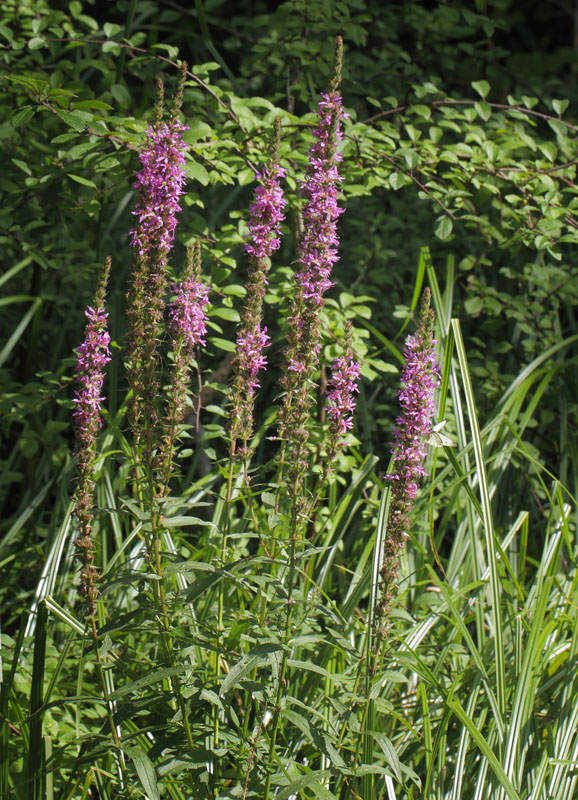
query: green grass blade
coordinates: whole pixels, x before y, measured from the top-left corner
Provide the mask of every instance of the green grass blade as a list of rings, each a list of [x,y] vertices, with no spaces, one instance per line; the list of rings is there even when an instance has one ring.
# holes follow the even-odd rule
[[[453,698],[448,698],[447,704],[452,711],[468,732],[480,750],[483,756],[492,770],[502,788],[509,800],[523,800],[506,774],[499,760],[490,746],[479,730],[477,725],[466,712],[458,701]]]
[[[13,350],[36,313],[42,303],[42,298],[36,298],[30,306],[16,327],[6,343],[0,352],[0,368],[4,364],[11,354]]]
[[[496,549],[494,545],[495,534],[493,525],[491,503],[488,488],[485,463],[473,389],[471,382],[465,347],[461,333],[459,320],[451,320],[451,326],[456,345],[456,352],[462,378],[474,448],[474,452],[479,483],[479,487],[486,547],[486,556],[490,570],[489,574],[494,642],[494,653],[496,673],[496,690],[498,705],[501,715],[505,714],[506,700],[505,675],[500,588]]]
[[[48,611],[42,602],[37,609],[37,617],[34,641],[34,653],[31,685],[30,689],[29,722],[29,745],[28,756],[26,760],[27,796],[28,800],[41,800],[42,794],[42,729],[43,725],[42,716],[44,676],[46,653]]]

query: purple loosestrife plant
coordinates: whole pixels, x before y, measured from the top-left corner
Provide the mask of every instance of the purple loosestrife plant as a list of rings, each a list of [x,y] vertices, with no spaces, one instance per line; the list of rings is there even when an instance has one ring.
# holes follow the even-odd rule
[[[280,121],[276,118],[273,142],[273,152],[268,165],[256,176],[259,182],[255,191],[254,202],[250,205],[249,237],[245,247],[250,259],[246,301],[242,314],[240,327],[236,342],[237,352],[234,364],[234,376],[231,400],[232,404],[231,425],[231,454],[243,457],[247,452],[247,443],[253,432],[253,411],[255,391],[259,386],[258,372],[266,367],[267,361],[263,351],[271,341],[266,328],[262,324],[262,313],[263,301],[268,283],[267,276],[270,264],[270,256],[280,247],[281,224],[285,218],[283,214],[286,203],[280,181],[286,174],[286,170],[278,165],[278,149],[280,134]],[[243,443],[237,448],[238,439]]]
[[[167,492],[173,461],[175,437],[184,418],[192,368],[198,355],[198,347],[205,344],[207,316],[206,311],[209,301],[209,287],[200,281],[201,263],[201,252],[199,241],[187,250],[187,261],[181,281],[173,285],[174,298],[169,308],[169,329],[172,335],[173,368],[167,403],[167,411],[164,424],[165,431],[162,449],[163,466],[162,473],[162,491]]]
[[[279,420],[279,436],[282,441],[281,469],[286,458],[290,465],[288,475],[294,497],[300,496],[307,465],[306,447],[309,434],[307,428],[314,404],[312,388],[321,346],[320,313],[324,305],[324,292],[333,285],[330,279],[332,268],[338,259],[337,218],[342,212],[337,203],[340,177],[337,168],[342,156],[337,152],[337,146],[342,137],[341,122],[347,115],[343,112],[341,97],[337,91],[340,78],[342,41],[337,37],[334,76],[329,93],[324,95],[318,107],[318,123],[314,133],[315,141],[309,152],[309,161],[301,189],[306,201],[303,210],[303,234],[299,242],[298,257],[301,268],[296,275],[296,289],[291,318],[284,375],[282,381],[285,392]]]
[[[173,244],[184,181],[185,144],[181,136],[187,127],[178,121],[177,116],[182,100],[182,92],[186,71],[186,64],[181,72],[179,85],[168,121],[164,121],[163,88],[162,81],[158,85],[158,96],[153,124],[147,130],[147,136],[140,154],[141,167],[134,184],[138,197],[135,213],[138,219],[137,228],[131,232],[131,242],[137,252],[129,293],[127,351],[127,372],[132,395],[132,416],[131,421],[137,454],[145,431],[145,460],[152,462],[158,418],[157,400],[160,386],[158,374],[158,344],[162,331],[167,283],[167,258]]]
[[[110,360],[110,337],[107,330],[107,313],[105,309],[105,296],[111,262],[107,259],[95,297],[94,304],[85,311],[88,322],[86,326],[84,342],[77,348],[76,375],[77,388],[73,400],[75,407],[73,415],[76,433],[76,449],[77,467],[79,476],[74,499],[74,512],[79,524],[79,535],[75,542],[82,566],[81,575],[81,590],[86,598],[89,616],[94,613],[94,605],[97,594],[95,583],[99,575],[94,566],[94,545],[92,540],[94,477],[94,462],[97,452],[96,443],[98,431],[101,426],[101,409],[104,398],[102,394],[105,366]]]
[[[427,453],[426,441],[432,430],[432,423],[435,413],[435,390],[440,384],[440,372],[435,353],[435,341],[433,337],[435,316],[430,304],[432,295],[427,287],[423,295],[419,325],[415,334],[408,336],[404,347],[405,365],[402,375],[399,396],[401,413],[396,422],[394,446],[392,450],[395,471],[385,477],[391,482],[391,496],[387,527],[387,536],[384,546],[381,570],[382,590],[381,599],[377,610],[378,634],[383,636],[387,631],[387,618],[397,581],[400,553],[408,536],[411,512],[421,478],[426,475],[423,464]]]

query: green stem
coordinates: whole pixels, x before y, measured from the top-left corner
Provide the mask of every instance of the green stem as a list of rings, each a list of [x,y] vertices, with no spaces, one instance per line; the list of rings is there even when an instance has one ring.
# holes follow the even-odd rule
[[[296,548],[298,536],[298,516],[296,503],[294,498],[290,527],[291,533],[289,556],[288,594],[286,605],[287,610],[284,637],[283,641],[284,647],[273,716],[271,727],[269,751],[267,761],[267,773],[263,796],[264,800],[268,800],[269,796],[271,779],[271,768],[275,747],[276,737],[278,729],[286,679],[289,651],[288,645],[291,634],[291,625],[295,601],[293,597],[293,591],[296,568]]]
[[[123,756],[122,746],[116,725],[114,721],[113,710],[113,704],[107,687],[103,664],[99,649],[99,639],[94,610],[88,615],[89,625],[89,629],[92,636],[92,641],[95,657],[96,666],[106,707],[107,716],[112,737],[117,754],[117,762],[122,778],[125,787],[129,787],[129,783]]]

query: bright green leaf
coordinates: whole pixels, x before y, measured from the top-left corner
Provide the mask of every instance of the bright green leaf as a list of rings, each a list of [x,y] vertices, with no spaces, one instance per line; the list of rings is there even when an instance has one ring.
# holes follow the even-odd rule
[[[449,216],[445,215],[437,219],[434,225],[434,232],[437,237],[442,240],[446,239],[452,232],[453,228],[453,221]]]
[[[485,80],[481,80],[479,81],[475,81],[471,83],[472,88],[485,100],[485,99],[489,92],[491,87],[489,83]]]
[[[187,161],[185,167],[186,173],[188,177],[199,182],[204,186],[207,186],[209,182],[209,175],[205,167],[197,161]]]

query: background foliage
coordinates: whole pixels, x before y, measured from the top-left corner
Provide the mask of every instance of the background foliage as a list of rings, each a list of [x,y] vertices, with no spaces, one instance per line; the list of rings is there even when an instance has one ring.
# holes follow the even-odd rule
[[[357,444],[341,465],[353,493],[363,490],[361,478],[373,471],[372,501],[365,518],[341,529],[340,565],[360,575],[370,558],[358,541],[378,520],[380,479],[387,467],[401,349],[423,282],[434,283],[442,345],[459,341],[449,317],[459,320],[465,346],[457,369],[446,353],[449,429],[458,441],[462,474],[440,471],[435,488],[441,498],[420,530],[406,571],[417,576],[404,604],[416,621],[435,595],[457,640],[439,659],[432,654],[449,635],[440,624],[427,659],[409,666],[424,681],[400,691],[417,715],[412,722],[426,748],[420,758],[399,729],[384,730],[433,797],[473,797],[443,771],[443,754],[465,734],[446,716],[431,740],[432,707],[421,716],[431,692],[451,703],[458,686],[466,698],[482,691],[460,648],[487,658],[485,621],[465,598],[481,579],[466,528],[478,511],[464,491],[464,473],[482,491],[471,433],[462,427],[456,374],[471,374],[471,398],[481,422],[489,467],[487,496],[493,507],[496,536],[503,545],[512,531],[527,531],[515,554],[502,553],[507,569],[505,652],[518,659],[509,686],[533,668],[523,663],[520,602],[538,614],[525,634],[539,639],[541,622],[561,613],[574,625],[574,512],[560,486],[577,493],[575,313],[578,295],[577,267],[576,120],[578,13],[572,2],[484,0],[468,3],[292,0],[283,3],[131,1],[106,3],[4,0],[0,8],[0,146],[2,151],[0,235],[4,258],[0,327],[1,433],[0,600],[5,641],[13,650],[22,618],[48,594],[67,607],[68,568],[53,570],[51,558],[66,548],[66,523],[72,477],[71,384],[73,348],[80,342],[84,309],[105,256],[113,255],[110,304],[113,341],[122,347],[124,298],[131,261],[127,233],[132,224],[136,152],[151,114],[156,76],[174,86],[179,58],[191,65],[182,109],[189,128],[188,185],[173,265],[179,269],[187,244],[200,236],[214,292],[207,363],[208,389],[204,448],[185,464],[185,479],[211,473],[211,464],[225,453],[219,436],[230,352],[247,270],[242,247],[255,167],[264,164],[274,117],[282,118],[281,159],[293,175],[303,172],[316,99],[328,82],[334,34],[345,36],[345,58],[342,91],[349,118],[345,126],[340,261],[326,319],[328,357],[344,316],[351,319],[364,375],[356,430]],[[266,321],[279,353],[284,334],[279,311],[286,293],[299,225],[299,197],[292,196],[284,247],[267,298]],[[539,717],[570,700],[560,676],[577,645],[553,638],[532,653],[560,650],[539,664],[544,680],[535,712]],[[117,390],[125,379],[115,366],[109,376],[109,450],[119,448]],[[62,677],[61,694],[82,695],[82,687],[49,640],[46,663]],[[85,723],[76,709],[59,715],[57,741],[72,742]],[[430,544],[436,546],[455,598],[427,572]],[[33,706],[26,669],[35,670],[31,658],[13,686]],[[266,380],[260,414],[270,414],[276,370]],[[552,797],[570,789],[549,765]],[[119,516],[105,561],[120,544],[125,524]],[[110,471],[101,500],[107,507],[119,476]],[[349,587],[338,582],[327,589],[330,598],[348,597]],[[513,751],[526,709],[504,742]],[[529,748],[528,762],[542,776],[542,756]],[[544,580],[554,587],[535,610]],[[398,693],[394,674],[381,703]],[[559,744],[563,731],[536,734]],[[267,442],[263,439],[257,459],[268,460]],[[475,620],[474,649],[464,646]],[[409,772],[400,782],[411,797]],[[197,561],[208,555],[201,537]],[[530,785],[519,796],[540,796]],[[525,772],[511,755],[513,772]]]

